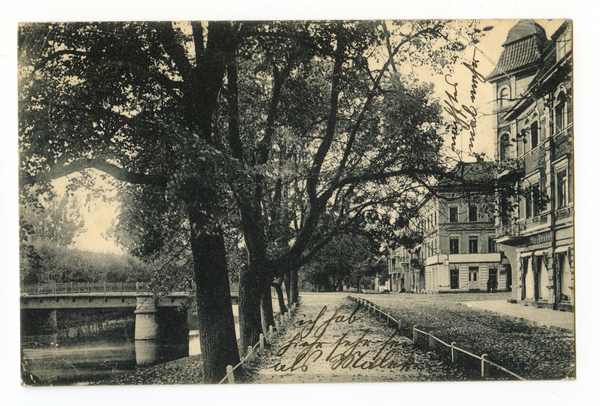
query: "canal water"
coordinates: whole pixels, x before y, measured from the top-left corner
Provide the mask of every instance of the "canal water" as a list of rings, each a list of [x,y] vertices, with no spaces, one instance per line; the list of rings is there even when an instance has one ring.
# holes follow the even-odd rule
[[[32,377],[32,383],[28,378],[27,383],[47,385],[72,385],[82,382],[108,378],[116,374],[136,369],[136,344],[134,338],[134,319],[115,323],[108,329],[96,326],[84,326],[62,331],[58,338],[54,336],[33,337],[22,345],[22,363],[28,377]],[[198,330],[191,330],[189,334],[189,340],[187,344],[171,345],[161,345],[158,354],[158,364],[200,353]],[[238,311],[238,306],[233,304],[236,334],[239,338]],[[100,334],[87,334],[95,331],[102,330]]]

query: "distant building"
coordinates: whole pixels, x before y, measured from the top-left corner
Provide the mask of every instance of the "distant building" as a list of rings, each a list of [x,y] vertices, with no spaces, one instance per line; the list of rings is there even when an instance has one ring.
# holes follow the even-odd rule
[[[388,282],[387,288],[392,292],[418,292],[420,287],[424,286],[424,275],[422,271],[422,267],[418,267],[418,253],[415,253],[416,250],[408,249],[402,246],[390,251],[388,262],[388,272],[390,276]]]
[[[515,300],[543,307],[572,310],[574,305],[574,203],[572,93],[572,25],[568,20],[548,39],[543,28],[532,20],[523,20],[516,24],[509,32],[497,65],[486,80],[495,86],[496,102],[496,160],[507,169],[499,174],[499,179],[514,181],[520,196],[502,202],[503,211],[496,221],[497,247],[508,257],[512,272],[512,286]]]
[[[423,242],[410,251],[403,246],[389,253],[390,291],[407,291],[433,293],[443,293],[477,291],[488,291],[488,281],[490,289],[499,290],[510,290],[512,281],[508,266],[502,263],[502,257],[496,248],[494,214],[495,204],[494,195],[487,195],[479,193],[466,194],[462,184],[452,181],[443,180],[436,186],[440,191],[440,198],[429,196],[420,209],[418,218],[411,221],[410,232],[423,236]],[[465,182],[482,184],[494,181],[496,174],[493,163],[479,161],[470,163],[461,162],[454,168],[454,173]]]
[[[440,182],[442,198],[430,198],[421,211],[424,240],[421,250],[423,251],[426,293],[434,293],[478,291],[488,291],[488,281],[491,290],[509,290],[511,281],[505,266],[501,262],[501,254],[497,252],[495,241],[494,218],[494,196],[475,194],[470,196],[457,184]],[[471,163],[460,162],[454,171],[466,182],[484,183],[492,181],[496,175],[492,162],[479,161]]]

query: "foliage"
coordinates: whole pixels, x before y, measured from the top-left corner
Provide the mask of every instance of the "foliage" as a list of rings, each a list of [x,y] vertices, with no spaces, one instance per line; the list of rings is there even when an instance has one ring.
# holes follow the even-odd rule
[[[70,196],[67,191],[61,198],[53,195],[30,196],[26,199],[27,203],[21,205],[20,213],[21,229],[22,233],[21,240],[31,242],[50,241],[59,246],[64,247],[71,245],[73,239],[83,232],[85,232],[83,218],[80,212],[80,207],[76,197]]]
[[[352,286],[358,283],[359,278],[370,278],[377,275],[383,276],[387,271],[385,263],[379,260],[381,256],[378,251],[379,245],[364,236],[344,234],[334,238],[306,265],[302,269],[305,281],[325,291],[331,291],[340,290],[343,284]]]
[[[45,241],[33,244],[23,245],[21,253],[21,281],[25,284],[55,282],[59,283],[80,282],[132,282],[151,281],[152,275],[150,267],[129,255],[122,255],[90,252],[71,249],[59,246],[51,242]]]

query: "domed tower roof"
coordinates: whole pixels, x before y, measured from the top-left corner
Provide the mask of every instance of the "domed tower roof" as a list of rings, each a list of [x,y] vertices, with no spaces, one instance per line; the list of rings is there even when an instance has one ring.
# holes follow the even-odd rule
[[[514,26],[508,31],[507,39],[503,45],[505,47],[513,42],[521,40],[529,37],[535,35],[539,36],[544,42],[547,40],[546,33],[543,27],[542,28],[539,24],[532,20],[521,20]]]
[[[488,76],[487,80],[492,82],[496,79],[510,74],[518,70],[522,70],[536,65],[541,62],[542,55],[548,43],[544,28],[532,20],[521,20],[513,27],[508,32],[507,39],[503,45],[503,50],[498,62],[492,73]]]

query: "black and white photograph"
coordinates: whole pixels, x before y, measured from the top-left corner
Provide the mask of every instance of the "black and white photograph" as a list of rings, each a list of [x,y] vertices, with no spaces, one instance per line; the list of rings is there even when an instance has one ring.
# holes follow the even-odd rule
[[[23,386],[317,383],[447,381],[568,380],[576,379],[573,102],[573,21],[568,19],[366,20],[23,22],[18,25],[19,256],[21,382]]]
[[[3,327],[1,373],[7,399],[20,403],[153,404],[190,403],[217,404],[430,404],[585,403],[595,390],[597,333],[594,297],[598,284],[593,257],[596,233],[594,111],[595,30],[590,27],[594,12],[553,1],[480,5],[435,2],[430,6],[381,0],[371,2],[239,2],[126,2],[43,4],[36,1],[9,4],[0,42],[0,74],[10,79],[4,95],[0,173],[4,192],[1,202],[4,265],[0,295]]]

